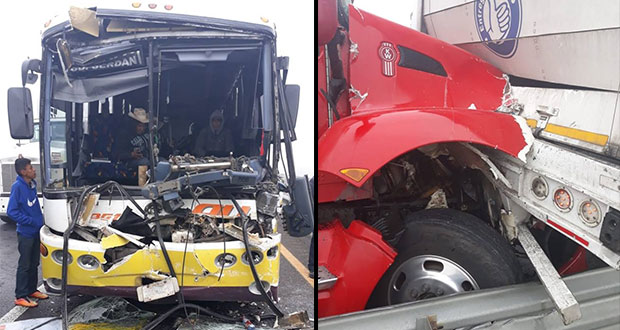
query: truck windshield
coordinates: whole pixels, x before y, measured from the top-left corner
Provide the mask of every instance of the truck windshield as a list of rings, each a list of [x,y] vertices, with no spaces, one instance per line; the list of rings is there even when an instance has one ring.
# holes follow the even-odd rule
[[[247,157],[265,160],[269,149],[267,138],[274,119],[272,101],[265,105],[263,67],[265,61],[271,61],[270,51],[264,51],[265,47],[271,47],[270,43],[243,39],[214,39],[180,40],[172,38],[154,43],[153,57],[148,57],[149,44],[144,41],[123,41],[117,52],[101,50],[98,57],[89,60],[87,55],[98,51],[96,47],[86,46],[72,48],[73,65],[64,72],[60,59],[51,52],[46,53],[49,58],[49,101],[54,111],[46,111],[41,114],[50,124],[51,143],[44,145],[47,189],[63,189],[113,180],[128,186],[138,186],[140,166],[150,167],[151,156],[157,162],[179,157],[197,162],[227,158]],[[152,85],[152,114],[149,110],[149,81]],[[149,119],[154,123],[152,144],[149,133]],[[69,141],[65,139],[65,128],[71,133]],[[152,72],[147,67],[148,59],[152,59]]]

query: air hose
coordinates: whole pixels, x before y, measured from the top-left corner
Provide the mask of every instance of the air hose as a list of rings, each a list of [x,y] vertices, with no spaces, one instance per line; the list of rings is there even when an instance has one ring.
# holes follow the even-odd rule
[[[62,321],[63,329],[67,330],[68,313],[67,300],[68,302],[67,289],[67,277],[68,269],[67,265],[68,253],[68,244],[69,238],[72,233],[80,215],[84,201],[85,201],[88,195],[94,191],[103,191],[111,186],[118,189],[120,193],[126,195],[135,207],[144,215],[146,215],[145,211],[140,206],[133,198],[121,185],[114,181],[108,181],[103,184],[95,185],[87,187],[80,195],[78,203],[71,216],[71,221],[68,227],[63,234],[63,249],[61,285],[61,292],[63,297],[62,314]]]
[[[249,221],[248,216],[244,212],[240,206],[235,198],[231,195],[231,200],[238,212],[242,219],[242,224],[244,243],[246,253],[253,277],[255,281],[257,287],[262,296],[269,306],[272,311],[279,317],[283,317],[284,313],[280,310],[273,300],[268,296],[261,282],[255,267],[254,262],[248,242],[247,225]]]

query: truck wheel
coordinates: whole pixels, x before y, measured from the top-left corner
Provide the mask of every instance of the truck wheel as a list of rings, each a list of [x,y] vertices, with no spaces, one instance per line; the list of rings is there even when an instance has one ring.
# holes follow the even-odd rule
[[[473,290],[513,284],[518,283],[521,278],[520,266],[508,242],[498,233],[479,219],[469,214],[450,209],[430,209],[414,213],[405,218],[406,230],[396,247],[398,254],[394,262],[379,281],[368,303],[368,307],[375,307],[419,300]]]

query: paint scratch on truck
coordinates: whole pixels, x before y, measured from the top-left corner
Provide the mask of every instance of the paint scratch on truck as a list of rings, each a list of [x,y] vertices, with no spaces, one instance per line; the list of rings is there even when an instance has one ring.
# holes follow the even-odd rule
[[[513,116],[518,125],[520,126],[524,140],[526,144],[518,153],[518,158],[525,163],[527,162],[526,157],[531,148],[534,141],[534,137],[529,126],[528,126],[526,121],[523,117],[514,115]]]

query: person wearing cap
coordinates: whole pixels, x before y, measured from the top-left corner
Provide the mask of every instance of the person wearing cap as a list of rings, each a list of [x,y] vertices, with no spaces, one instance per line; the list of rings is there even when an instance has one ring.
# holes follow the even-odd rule
[[[131,124],[133,131],[131,135],[123,137],[119,139],[119,149],[116,156],[118,160],[126,163],[129,168],[136,168],[141,165],[149,165],[149,157],[150,157],[148,128],[149,118],[145,109],[141,108],[135,108],[127,115],[134,120]]]
[[[200,134],[198,136],[194,150],[194,155],[198,157],[208,156],[225,157],[234,151],[232,135],[230,131],[224,125],[224,119],[223,110],[216,110],[210,115],[209,126],[201,130]]]

